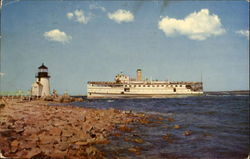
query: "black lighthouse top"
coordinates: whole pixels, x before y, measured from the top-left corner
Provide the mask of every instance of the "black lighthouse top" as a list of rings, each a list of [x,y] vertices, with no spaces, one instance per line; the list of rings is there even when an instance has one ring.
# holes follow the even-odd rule
[[[43,62],[42,64],[39,68],[38,66],[38,69],[48,69],[44,64]]]
[[[42,77],[46,78],[50,78],[50,76],[48,74],[48,67],[45,66],[43,62],[42,64],[39,68],[38,66],[38,72],[36,76],[36,78],[42,78]]]

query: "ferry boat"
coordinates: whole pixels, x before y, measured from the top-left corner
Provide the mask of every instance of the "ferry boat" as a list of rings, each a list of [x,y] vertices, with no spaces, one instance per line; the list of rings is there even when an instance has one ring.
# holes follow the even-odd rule
[[[132,78],[122,73],[116,75],[114,81],[89,81],[87,84],[87,98],[91,99],[92,98],[164,98],[172,96],[191,95],[203,95],[203,82],[173,82],[169,81],[147,80],[142,80],[142,69],[137,69],[136,75],[136,79]]]

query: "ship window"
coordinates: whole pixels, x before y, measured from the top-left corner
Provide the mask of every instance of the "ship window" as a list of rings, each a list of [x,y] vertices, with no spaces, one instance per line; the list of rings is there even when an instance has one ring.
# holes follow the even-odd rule
[[[182,85],[179,86],[182,87]]]
[[[178,85],[175,85],[175,87],[178,87]]]
[[[147,85],[147,87],[150,87],[150,85]]]
[[[133,86],[136,87],[136,85]]]
[[[145,87],[145,85],[142,86]]]
[[[124,88],[125,93],[126,92],[129,92],[130,90],[130,88]]]
[[[152,87],[155,87],[155,85],[152,85]]]
[[[164,87],[164,85],[161,86]]]
[[[141,85],[138,85],[138,87],[141,87]]]
[[[124,86],[127,87],[127,85]]]

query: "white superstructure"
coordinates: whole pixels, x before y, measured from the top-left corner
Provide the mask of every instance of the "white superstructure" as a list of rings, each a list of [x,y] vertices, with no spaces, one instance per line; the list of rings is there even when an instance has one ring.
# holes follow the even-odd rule
[[[138,69],[136,79],[132,79],[125,75],[121,73],[121,74],[116,75],[115,80],[114,82],[94,82],[92,81],[87,83],[87,97],[90,98],[127,98],[125,97],[132,98],[140,98],[138,97],[150,98],[167,97],[171,95],[198,95],[203,94],[203,89],[202,82],[180,82],[160,81],[156,81],[142,80],[142,73],[141,69]]]
[[[49,80],[50,76],[48,74],[48,68],[43,64],[39,67],[38,68],[39,70],[36,76],[36,81],[32,84],[31,95],[34,96],[41,97],[45,96],[49,96],[50,94],[50,85]]]

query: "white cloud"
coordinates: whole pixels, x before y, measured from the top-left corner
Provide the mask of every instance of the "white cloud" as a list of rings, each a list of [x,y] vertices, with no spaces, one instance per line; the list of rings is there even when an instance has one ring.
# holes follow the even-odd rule
[[[69,20],[73,19],[74,20],[77,22],[84,24],[87,24],[90,19],[90,16],[86,16],[84,12],[85,11],[79,10],[74,10],[76,11],[67,13],[67,16]]]
[[[249,30],[239,30],[235,32],[238,34],[244,36],[248,39],[249,39]]]
[[[210,15],[208,9],[202,9],[198,12],[195,12],[190,14],[186,17],[183,19],[179,19],[171,18],[167,17],[167,16],[161,19],[158,24],[158,28],[163,31],[166,35],[167,36],[184,35],[193,40],[204,40],[212,36],[217,36],[222,34],[226,32],[224,28],[222,28],[222,25],[218,16],[214,14]]]
[[[0,72],[0,77],[4,76],[5,74],[6,73]]]
[[[43,35],[47,40],[59,42],[63,43],[67,43],[71,41],[70,40],[73,38],[69,35],[68,35],[64,32],[63,32],[58,29],[55,29],[44,33]]]
[[[90,11],[91,10],[95,9],[100,10],[104,12],[106,12],[106,8],[103,7],[96,4],[90,4],[89,7]]]
[[[118,10],[112,13],[108,13],[108,18],[115,21],[115,22],[119,23],[126,22],[130,22],[134,20],[134,15],[129,11],[121,9]]]
[[[68,13],[67,14],[68,19],[72,19],[74,15],[74,14],[70,12]]]

